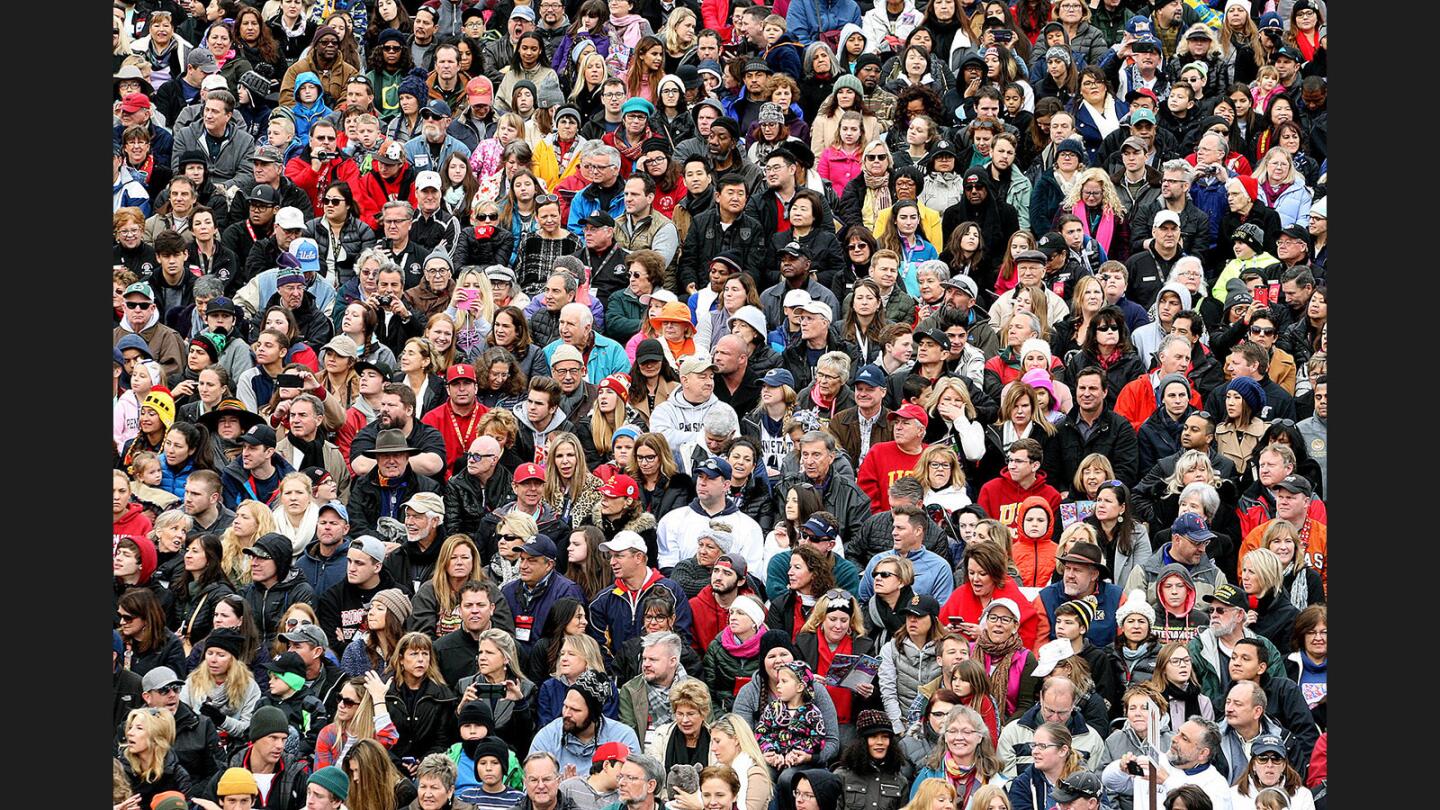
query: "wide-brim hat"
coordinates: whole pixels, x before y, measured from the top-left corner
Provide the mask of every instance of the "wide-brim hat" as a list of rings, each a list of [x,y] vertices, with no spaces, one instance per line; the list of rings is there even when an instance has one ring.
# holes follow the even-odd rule
[[[213,433],[217,432],[219,419],[223,416],[230,415],[238,417],[241,423],[241,429],[244,431],[262,422],[263,418],[258,414],[245,408],[244,404],[239,399],[225,399],[220,402],[217,407],[203,414],[196,421]]]
[[[380,454],[391,453],[406,453],[410,455],[414,455],[422,451],[417,448],[410,447],[402,431],[398,429],[381,430],[377,437],[375,445],[372,449],[363,451],[363,455],[370,458],[374,458]]]

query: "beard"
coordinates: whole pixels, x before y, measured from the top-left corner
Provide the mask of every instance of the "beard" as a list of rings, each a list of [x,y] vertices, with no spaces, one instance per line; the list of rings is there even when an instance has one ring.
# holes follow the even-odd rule
[[[711,588],[714,593],[719,596],[725,596],[737,592],[739,585],[738,581],[728,586],[723,586],[712,581]]]

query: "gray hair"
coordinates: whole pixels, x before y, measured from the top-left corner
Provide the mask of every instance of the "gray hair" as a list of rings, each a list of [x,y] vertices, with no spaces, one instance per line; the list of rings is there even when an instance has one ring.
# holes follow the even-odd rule
[[[193,296],[203,296],[207,298],[212,298],[224,295],[224,289],[225,283],[215,275],[211,274],[202,276],[195,281],[192,290]]]
[[[1180,500],[1184,500],[1188,496],[1193,496],[1199,499],[1206,514],[1207,521],[1213,518],[1220,506],[1220,498],[1214,486],[1204,482],[1198,481],[1186,485],[1180,494]]]
[[[1209,755],[1204,759],[1207,764],[1221,751],[1221,736],[1216,724],[1199,715],[1193,715],[1188,717],[1186,722],[1191,722],[1202,726],[1204,730],[1196,744],[1209,750]]]
[[[426,756],[419,764],[416,777],[417,783],[419,779],[428,776],[439,779],[447,790],[453,788],[456,783],[458,768],[444,753],[433,753]]]
[[[837,445],[833,434],[826,431],[818,430],[808,430],[800,439],[796,444],[797,447],[801,445],[819,442],[823,443],[827,451],[833,455],[837,450]]]
[[[1044,332],[1040,319],[1034,312],[1028,311],[1014,311],[1012,314],[1012,320],[1017,317],[1022,317],[1027,318],[1036,338],[1040,337]]]
[[[568,312],[579,318],[582,325],[588,326],[593,328],[594,316],[589,306],[576,302],[572,302],[563,306],[560,311],[560,314],[563,318]]]
[[[1195,265],[1195,268],[1203,272],[1203,265],[1200,259],[1194,256],[1186,255],[1177,259],[1166,281],[1178,281],[1181,273],[1191,264]]]
[[[934,274],[941,283],[950,279],[951,275],[949,267],[942,261],[936,259],[934,260],[927,260],[919,264],[916,273],[917,280],[923,274]]]
[[[910,475],[905,475],[898,478],[889,486],[888,492],[891,503],[897,500],[912,501],[918,504],[924,497],[924,488],[918,477]]]
[[[1051,676],[1044,679],[1040,693],[1042,697],[1046,694],[1052,692],[1057,689],[1067,689],[1072,701],[1078,703],[1079,695],[1080,697],[1078,688],[1074,682],[1068,678],[1063,676]]]
[[[642,640],[642,649],[648,649],[659,646],[669,647],[677,658],[681,655],[682,647],[682,641],[679,635],[672,631],[662,631],[645,635]]]
[[[393,208],[404,210],[406,217],[413,218],[414,214],[414,210],[408,201],[402,200],[392,200],[385,203],[382,207],[382,213]]]
[[[1191,349],[1190,341],[1183,336],[1172,332],[1164,336],[1161,340],[1156,354],[1163,352],[1171,344],[1177,342],[1182,343],[1188,353]]]
[[[603,143],[594,151],[593,156],[606,158],[614,167],[619,167],[621,163],[621,156],[618,150],[614,147]]]
[[[656,781],[655,796],[661,795],[665,787],[665,773],[663,763],[655,757],[641,753],[631,753],[628,758],[628,762],[633,763],[641,767],[645,774],[645,779]]]
[[[1207,132],[1199,138],[1199,142],[1203,142],[1208,139],[1212,139],[1219,142],[1217,148],[1224,152],[1228,152],[1228,142],[1224,137],[1214,132]]]
[[[841,377],[841,384],[849,382],[851,361],[850,356],[842,351],[830,351],[819,357],[817,361],[817,370],[821,365],[825,366],[831,371]]]
[[[730,437],[738,434],[738,417],[733,409],[727,408],[712,408],[707,413],[702,422],[704,431],[707,435]]]
[[[561,771],[557,757],[548,751],[536,750],[528,754],[522,762],[522,770],[528,766],[532,761],[547,760],[556,768],[557,772]]]
[[[1194,169],[1185,159],[1173,159],[1165,162],[1161,165],[1162,174],[1165,172],[1182,172],[1186,183],[1192,182],[1194,177]]]
[[[311,407],[316,418],[324,418],[324,406],[321,400],[313,394],[304,393],[292,399],[291,407],[298,403],[303,402],[311,406]]]
[[[378,262],[378,271],[382,272],[388,269],[399,269],[392,259],[378,247],[369,247],[362,251],[356,261],[354,267],[356,272],[368,262],[374,260]]]
[[[1268,705],[1268,695],[1258,683],[1251,681],[1240,681],[1232,684],[1232,689],[1242,686],[1248,686],[1250,689],[1250,701],[1252,706],[1257,706],[1264,707]]]
[[[567,270],[559,269],[554,269],[550,274],[546,281],[559,277],[561,278],[567,293],[574,294],[578,288],[578,281],[576,277]]]

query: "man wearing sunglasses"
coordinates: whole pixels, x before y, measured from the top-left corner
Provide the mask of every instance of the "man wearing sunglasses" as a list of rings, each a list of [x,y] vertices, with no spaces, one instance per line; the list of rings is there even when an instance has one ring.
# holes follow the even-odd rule
[[[168,711],[175,721],[175,735],[171,749],[192,779],[207,780],[223,767],[225,760],[215,725],[211,720],[193,710],[178,698],[184,682],[171,668],[162,666],[148,671],[141,682],[142,698],[146,706],[154,710]],[[117,739],[123,741],[125,729],[122,723]]]
[[[112,331],[112,345],[118,344],[121,339],[128,334],[134,334],[145,340],[152,357],[160,362],[167,377],[178,374],[182,369],[182,360],[185,354],[185,343],[176,331],[161,323],[161,313],[156,305],[153,290],[148,283],[141,281],[128,286],[123,295],[125,310],[123,321]]]

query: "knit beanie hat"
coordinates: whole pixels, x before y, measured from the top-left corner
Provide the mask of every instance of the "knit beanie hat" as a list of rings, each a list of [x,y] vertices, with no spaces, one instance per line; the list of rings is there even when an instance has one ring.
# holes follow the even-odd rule
[[[328,25],[322,25],[317,28],[312,38],[312,44],[318,43],[322,37],[328,34],[333,36],[339,39],[339,33],[335,28]]]
[[[1251,223],[1244,223],[1239,226],[1232,235],[1232,242],[1236,241],[1243,242],[1258,253],[1264,251],[1263,233],[1257,224]]]
[[[1172,384],[1180,384],[1186,387],[1188,395],[1189,384],[1188,380],[1180,373],[1173,373],[1163,376],[1155,390],[1155,394],[1157,407],[1161,405],[1166,388]]]
[[[166,390],[162,388],[151,390],[143,400],[142,405],[150,407],[155,410],[165,428],[169,429],[174,423],[176,415],[176,407],[172,395]]]
[[[1125,600],[1116,611],[1115,616],[1117,625],[1122,625],[1127,617],[1131,615],[1140,615],[1145,617],[1152,626],[1156,619],[1155,611],[1149,604],[1143,590],[1136,589],[1129,592]]]
[[[837,92],[842,89],[850,89],[859,95],[864,95],[864,90],[863,85],[859,78],[853,75],[846,74],[837,78],[833,84],[833,90]]]
[[[620,372],[606,376],[598,386],[601,389],[609,389],[614,393],[623,401],[628,402],[631,379],[629,374]]]
[[[867,709],[860,712],[855,723],[857,737],[863,739],[878,733],[893,733],[893,727],[885,712],[873,709]]]
[[[784,110],[777,104],[773,102],[764,102],[761,107],[758,117],[759,123],[770,123],[783,124],[785,120]]]
[[[243,651],[245,640],[243,634],[232,628],[216,628],[206,638],[204,644],[206,648],[214,647],[225,651],[238,658]]]
[[[171,790],[158,793],[152,797],[149,807],[153,810],[188,810],[189,806],[184,795],[180,792]]]
[[[717,528],[713,522],[710,527],[701,532],[697,537],[696,540],[707,538],[711,538],[721,550],[723,554],[729,554],[734,547],[734,536],[731,532]]]
[[[1053,59],[1057,59],[1068,65],[1072,64],[1073,57],[1069,49],[1061,46],[1055,46],[1048,49],[1045,54],[1046,61]]]
[[[509,749],[505,742],[495,736],[488,736],[478,740],[466,751],[474,762],[478,763],[479,759],[483,757],[493,757],[500,763],[503,768],[508,766],[510,753]]]
[[[1235,391],[1246,403],[1253,418],[1258,418],[1266,403],[1266,395],[1258,383],[1249,377],[1238,377],[1228,382],[1225,392]]]
[[[602,713],[603,707],[610,696],[610,686],[607,676],[595,670],[587,669],[578,676],[573,684],[569,685],[569,690],[580,693],[586,704],[590,714],[591,721],[597,721]]]
[[[473,700],[463,705],[458,714],[458,725],[475,724],[481,725],[488,729],[493,725],[493,713],[487,704],[479,700]]]
[[[428,98],[428,89],[425,83],[426,75],[423,70],[417,68],[401,80],[396,94],[409,94],[423,102]]]
[[[1235,178],[1240,183],[1252,201],[1258,198],[1258,180],[1252,176],[1248,175],[1241,175]]]
[[[273,706],[265,706],[255,710],[252,716],[248,734],[250,742],[255,742],[269,735],[279,733],[288,734],[289,728],[284,712],[280,708]]]
[[[1094,595],[1068,601],[1062,604],[1056,608],[1056,615],[1063,611],[1071,612],[1079,619],[1083,633],[1088,631],[1098,609],[1098,603]]]
[[[255,796],[259,794],[259,787],[252,773],[243,768],[231,767],[224,772],[217,783],[216,792],[217,797],[222,797],[230,795],[250,795]],[[262,709],[256,712],[254,716],[258,718]],[[278,715],[279,709],[273,709]]]
[[[347,799],[349,787],[349,777],[341,768],[332,765],[315,771],[310,777],[307,784],[313,784],[323,788],[329,792],[337,799],[343,802]]]
[[[756,660],[763,661],[770,651],[778,647],[786,648],[797,658],[801,657],[799,651],[794,645],[788,632],[778,629],[769,629],[762,635]]]
[[[1038,352],[1045,356],[1048,366],[1051,355],[1050,345],[1046,341],[1039,338],[1030,338],[1022,343],[1020,355],[1021,360],[1032,351]]]
[[[395,614],[402,625],[407,621],[411,613],[412,608],[410,599],[403,591],[397,588],[391,588],[380,591],[372,597],[372,601],[377,601],[385,607],[388,612]]]

